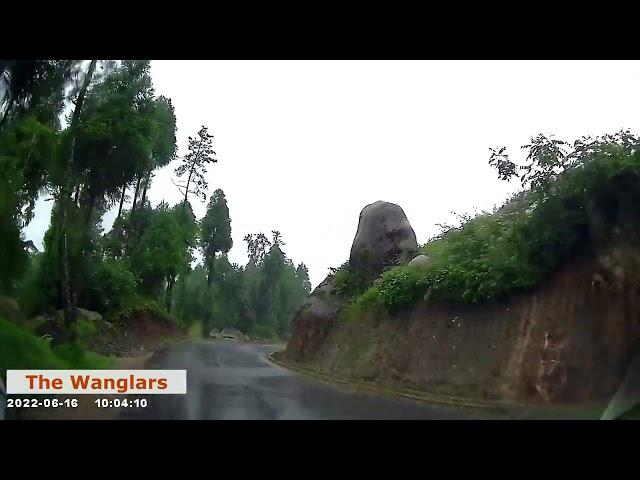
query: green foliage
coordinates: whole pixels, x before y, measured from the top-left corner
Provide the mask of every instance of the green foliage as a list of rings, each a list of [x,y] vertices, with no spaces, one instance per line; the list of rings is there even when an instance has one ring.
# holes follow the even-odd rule
[[[156,121],[159,106],[155,103],[153,87],[149,73],[150,63],[146,61],[125,61],[118,67],[112,70],[93,86],[86,97],[78,126],[73,169],[77,182],[82,184],[82,192],[81,201],[90,209],[95,200],[104,196],[116,197],[121,186],[144,174],[153,167],[153,153],[157,146],[158,128]]]
[[[207,172],[206,167],[208,163],[215,163],[218,161],[213,157],[217,154],[213,151],[212,144],[213,135],[208,134],[208,127],[202,126],[198,133],[198,138],[189,137],[188,153],[182,160],[182,164],[175,169],[175,173],[178,177],[187,176],[187,182],[181,185],[176,184],[180,190],[184,192],[184,202],[187,202],[189,193],[193,193],[197,196],[202,196],[203,200],[206,200],[206,191],[208,184],[204,176]]]
[[[142,292],[148,294],[158,294],[158,290],[167,278],[173,278],[177,275],[188,271],[191,255],[187,248],[188,232],[183,229],[176,213],[161,205],[153,212],[148,226],[141,238],[137,248],[131,252],[131,265],[135,273],[141,280]]]
[[[99,274],[105,280],[109,276],[102,273],[102,253],[98,239],[100,234],[99,226],[94,223],[86,223],[81,209],[73,205],[68,209],[67,234],[68,259],[70,267],[70,284],[77,302],[84,307],[93,310],[104,310],[106,301],[96,280]],[[37,284],[39,300],[34,303],[48,305],[55,309],[63,308],[62,277],[64,269],[63,262],[63,251],[64,239],[60,222],[61,210],[60,206],[56,201],[51,214],[51,224],[44,237],[44,250],[39,261]],[[107,291],[112,286],[107,286]]]
[[[363,293],[368,288],[369,284],[362,275],[349,266],[349,262],[346,262],[336,269],[331,269],[331,273],[335,276],[333,281],[337,292],[341,295],[349,299],[353,299]]]
[[[236,328],[245,333],[252,332],[263,338],[284,337],[290,331],[292,318],[310,291],[310,284],[306,266],[302,264],[295,267],[280,248],[283,243],[278,232],[274,232],[274,242],[268,241],[271,246],[268,252],[253,257],[245,268],[230,264],[225,254],[215,258],[211,265],[211,285],[207,285],[208,268],[199,265],[192,271],[182,276],[177,285],[174,314],[186,324],[191,325],[209,318],[211,322],[205,329]],[[257,256],[263,257],[259,263],[255,262]],[[251,239],[260,238],[260,235],[251,235]]]
[[[247,335],[250,337],[264,339],[268,340],[277,338],[276,332],[274,330],[272,326],[268,325],[253,325],[248,331]]]
[[[203,330],[202,323],[197,321],[196,321],[192,323],[188,329],[187,333],[188,337],[194,340],[198,340],[202,338],[203,336]]]
[[[113,309],[107,313],[107,319],[116,323],[126,322],[126,320],[142,312],[152,313],[154,317],[172,322],[175,320],[160,303],[156,299],[143,296],[138,294],[135,294],[128,297],[127,299],[119,309]]]
[[[84,318],[78,318],[72,328],[76,335],[77,343],[84,345],[90,344],[91,342],[97,336],[99,330],[97,322]]]
[[[27,114],[33,114],[42,122],[57,128],[59,124],[58,117],[64,106],[65,90],[70,83],[79,66],[79,60],[2,60],[0,64],[0,86],[6,87],[5,95],[0,102],[0,130],[4,136],[9,125],[22,115]]]
[[[7,127],[0,138],[0,292],[11,293],[15,286],[15,281],[20,278],[27,268],[28,257],[24,248],[20,230],[32,219],[34,206],[38,193],[46,184],[45,176],[47,159],[57,148],[56,137],[51,128],[41,123],[33,115],[25,115],[18,118]]]
[[[153,170],[169,163],[176,155],[176,118],[170,99],[155,96],[150,75],[150,64],[147,60],[103,61],[92,60],[88,69],[83,61],[52,60],[48,61],[0,61],[0,82],[8,93],[0,105],[0,293],[14,293],[28,316],[54,312],[67,305],[67,291],[72,304],[119,318],[143,309],[170,317],[154,298],[165,282],[172,284],[177,276],[189,270],[196,245],[198,225],[188,202],[172,210],[165,204],[154,210],[143,199],[117,220],[110,235],[102,237],[101,218],[108,208],[122,198],[128,184],[134,183],[147,189]],[[101,360],[82,350],[98,332],[94,323],[79,319],[74,324],[63,326],[73,330],[79,344],[60,346],[42,353],[66,365],[97,365]],[[32,220],[35,201],[44,192],[54,199],[50,225],[44,237],[44,253],[28,255],[20,231]],[[73,103],[69,124],[62,131],[59,118],[65,104]]]
[[[135,275],[131,271],[127,261],[122,259],[119,260],[107,258],[96,263],[95,284],[101,306],[100,311],[106,311],[122,308],[127,302],[136,290],[139,282]]]
[[[207,287],[206,272],[202,266],[198,266],[190,272],[181,276],[176,286],[176,291],[174,304],[172,312],[186,325],[191,325],[196,322],[201,322],[205,319],[212,308],[211,295]]]
[[[27,254],[24,249],[20,233],[20,229],[14,219],[11,213],[4,211],[8,203],[3,203],[3,192],[0,192],[0,293],[11,294],[14,289],[14,285],[15,279],[23,275],[27,267],[28,260]]]
[[[266,254],[267,250],[271,245],[271,241],[261,232],[257,234],[247,234],[243,240],[247,243],[247,247],[249,258],[249,262],[258,267],[262,262]]]
[[[110,367],[113,362],[109,358],[84,349],[78,342],[68,342],[51,348],[54,354],[72,368],[77,369],[102,369]]]
[[[2,347],[0,350],[0,373],[6,380],[6,369],[54,369],[69,368],[67,362],[57,357],[52,351],[48,342],[30,332],[7,320],[0,318],[0,344]]]
[[[227,253],[231,248],[233,244],[231,236],[231,231],[229,211],[224,193],[221,189],[216,189],[210,199],[208,204],[206,213],[201,222],[201,226],[200,245],[206,264],[210,264],[218,252]]]
[[[107,368],[111,363],[109,359],[84,350],[78,344],[63,344],[52,349],[48,341],[35,335],[28,330],[22,328],[10,321],[0,318],[0,361],[0,374],[6,381],[6,369],[57,369],[80,368],[90,369],[101,368]]]
[[[41,266],[43,254],[39,253],[30,256],[28,266],[24,275],[17,289],[17,300],[26,316],[30,317],[42,312],[46,309],[47,305],[45,300],[48,296],[41,289]]]
[[[174,109],[170,99],[160,95],[154,102],[154,118],[155,126],[153,146],[153,158],[156,167],[162,167],[166,165],[176,157],[176,119]]]
[[[521,181],[530,187],[514,197],[493,214],[483,213],[455,228],[450,228],[421,248],[421,252],[431,259],[428,270],[401,265],[387,270],[347,309],[351,313],[365,309],[382,308],[392,310],[424,300],[471,303],[493,300],[536,286],[543,282],[554,269],[589,237],[589,202],[609,179],[628,168],[640,168],[640,153],[635,149],[639,141],[625,132],[595,140],[583,139],[575,142],[573,151],[566,151],[566,143],[539,136],[526,146],[530,151]],[[336,281],[341,291],[357,292],[358,283],[344,266],[336,272]],[[491,163],[498,168],[500,177],[509,180],[516,168],[496,161],[496,155],[505,155],[503,150],[494,150]]]

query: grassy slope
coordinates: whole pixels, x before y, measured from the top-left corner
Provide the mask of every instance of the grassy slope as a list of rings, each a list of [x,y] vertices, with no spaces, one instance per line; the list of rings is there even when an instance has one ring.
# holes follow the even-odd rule
[[[10,321],[0,318],[0,363],[0,375],[6,380],[6,369],[50,369],[83,368],[89,369],[106,368],[111,364],[110,359],[84,350],[76,344],[65,344],[52,348],[49,342],[35,335],[30,331],[21,327]]]

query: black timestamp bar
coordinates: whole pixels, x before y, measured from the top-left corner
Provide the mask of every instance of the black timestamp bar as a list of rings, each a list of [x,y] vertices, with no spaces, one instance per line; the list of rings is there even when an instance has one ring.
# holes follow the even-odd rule
[[[147,399],[143,398],[127,399],[128,398],[118,399],[111,399],[103,398],[101,399],[97,399],[93,402],[100,408],[143,408],[147,407],[148,403]]]
[[[7,398],[7,408],[37,408],[41,407],[46,408],[78,408],[78,400],[75,398],[60,399],[52,398]]]

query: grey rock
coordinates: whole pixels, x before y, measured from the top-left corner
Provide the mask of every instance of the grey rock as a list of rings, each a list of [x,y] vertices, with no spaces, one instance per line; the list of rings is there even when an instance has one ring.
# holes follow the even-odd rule
[[[352,245],[349,262],[350,266],[362,274],[366,279],[371,280],[378,276],[386,267],[396,264],[408,262],[415,254],[417,250],[417,242],[415,233],[402,208],[395,204],[382,201],[378,201],[365,207],[360,214],[357,232]]]
[[[216,338],[220,338],[232,340],[244,340],[245,336],[239,330],[231,328],[226,328],[222,330],[221,330],[218,335],[220,335]]]
[[[422,254],[421,254],[412,259],[409,263],[409,267],[410,266],[426,270],[426,269],[430,268],[433,263],[432,259],[426,255]]]
[[[82,308],[77,308],[77,314],[78,318],[80,318],[93,322],[100,322],[103,320],[103,316],[99,313],[94,311],[90,311]]]

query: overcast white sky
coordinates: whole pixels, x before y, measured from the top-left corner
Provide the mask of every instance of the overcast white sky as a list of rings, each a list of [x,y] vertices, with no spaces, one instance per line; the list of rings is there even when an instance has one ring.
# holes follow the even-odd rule
[[[177,115],[179,155],[186,153],[187,138],[205,124],[213,135],[218,162],[208,168],[209,193],[222,187],[229,203],[234,245],[229,259],[243,265],[246,261],[244,234],[280,230],[286,243],[285,253],[297,263],[306,262],[314,288],[326,276],[329,267],[341,265],[348,257],[361,208],[379,199],[396,203],[404,209],[421,243],[439,231],[435,224],[453,220],[452,211],[463,212],[493,208],[519,186],[500,182],[488,163],[489,147],[506,144],[515,159],[523,157],[519,147],[540,132],[572,141],[582,135],[598,135],[629,127],[637,134],[640,105],[640,61],[152,61],[152,76],[157,93],[172,98]],[[173,205],[181,198],[171,179],[176,163],[158,172],[148,195],[153,206],[163,199]],[[39,201],[35,218],[24,233],[40,247],[49,221],[50,203]],[[197,217],[202,217],[207,204],[191,200]],[[108,213],[104,223],[109,229],[116,212]]]

